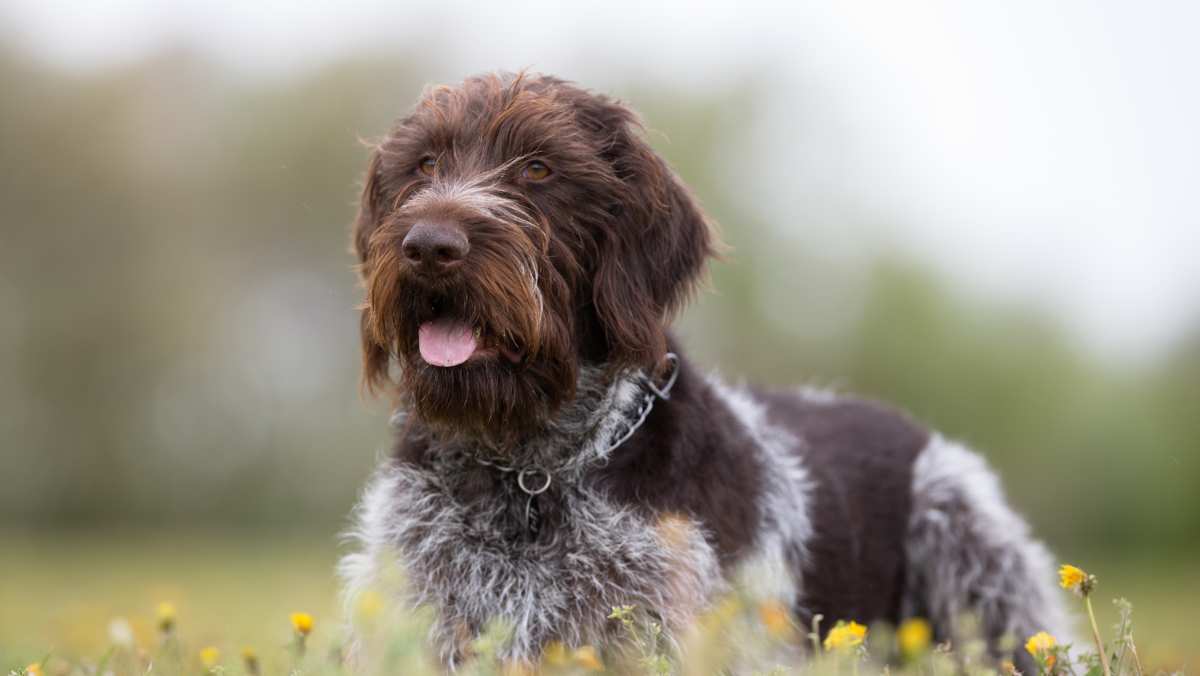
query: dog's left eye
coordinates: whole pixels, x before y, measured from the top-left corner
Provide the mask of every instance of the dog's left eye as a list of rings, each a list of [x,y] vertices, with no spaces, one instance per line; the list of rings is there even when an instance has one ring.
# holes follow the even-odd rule
[[[431,157],[426,157],[420,161],[419,166],[420,172],[428,176],[433,176],[436,170],[437,164],[437,160]]]
[[[534,161],[526,165],[522,172],[522,176],[527,179],[537,181],[543,180],[549,176],[551,172],[549,167],[544,163],[540,161]]]

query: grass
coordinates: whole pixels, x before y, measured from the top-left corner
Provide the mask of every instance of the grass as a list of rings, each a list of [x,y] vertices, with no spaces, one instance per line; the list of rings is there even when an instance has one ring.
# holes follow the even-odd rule
[[[31,658],[49,651],[71,657],[100,654],[108,645],[108,625],[114,617],[127,618],[141,646],[154,642],[154,611],[159,602],[168,601],[175,605],[188,643],[223,646],[234,653],[245,643],[265,652],[290,640],[288,617],[292,611],[306,611],[318,618],[319,639],[332,631],[337,587],[332,572],[338,553],[333,534],[324,539],[265,538],[252,535],[235,536],[207,533],[133,535],[6,535],[0,557],[0,642],[0,666],[10,666],[15,658]]]
[[[94,666],[110,649],[113,618],[125,619],[137,644],[152,654],[162,645],[154,609],[165,600],[175,605],[178,621],[175,637],[182,661],[178,673],[203,673],[200,648],[215,647],[228,674],[243,673],[239,655],[244,647],[253,647],[265,673],[285,673],[296,665],[296,633],[289,621],[290,614],[301,610],[316,618],[312,635],[307,637],[306,673],[322,673],[330,668],[327,656],[342,640],[332,568],[339,554],[333,534],[318,538],[288,538],[220,533],[152,534],[50,534],[6,533],[0,565],[0,674],[42,659],[47,653],[58,657],[60,666],[81,661]],[[1151,562],[1098,556],[1078,559],[1101,578],[1094,599],[1100,627],[1105,634],[1119,618],[1109,599],[1121,594],[1134,602],[1138,649],[1148,671],[1186,669],[1200,658],[1195,609],[1200,607],[1200,574],[1189,560]],[[419,620],[410,620],[401,637],[389,636],[390,649],[421,665]],[[659,657],[646,633],[653,630],[630,617],[613,619],[632,623],[627,628],[641,638],[648,656],[637,657],[632,664],[653,671]],[[559,655],[560,672],[586,672],[591,665],[586,657],[567,652]],[[770,619],[760,609],[728,610],[748,620]],[[160,654],[157,673],[171,673]],[[867,643],[883,641],[874,627]],[[794,639],[802,641],[806,630],[796,627]]]

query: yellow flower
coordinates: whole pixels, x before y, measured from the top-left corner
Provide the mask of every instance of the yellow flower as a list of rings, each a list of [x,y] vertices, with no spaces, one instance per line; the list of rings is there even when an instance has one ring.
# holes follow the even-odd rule
[[[584,669],[591,671],[603,671],[604,667],[597,655],[595,648],[591,646],[584,646],[574,650],[573,660],[576,665]]]
[[[202,649],[199,654],[201,661],[205,668],[211,670],[218,664],[220,657],[220,652],[215,646],[209,646]]]
[[[167,633],[171,631],[175,625],[176,621],[176,610],[173,604],[169,602],[163,602],[158,604],[156,613],[157,617],[157,624],[159,628],[163,633]]]
[[[567,665],[569,656],[566,647],[562,642],[554,641],[547,645],[543,652],[543,662],[551,666],[561,667]]]
[[[296,632],[302,636],[306,636],[312,632],[314,622],[312,616],[307,613],[299,612],[295,612],[290,615],[291,623]]]
[[[839,621],[837,625],[829,632],[824,642],[824,647],[827,651],[853,648],[860,645],[864,642],[868,628],[853,621],[847,623]]]
[[[1059,570],[1060,584],[1063,589],[1068,589],[1079,590],[1080,586],[1087,580],[1087,573],[1080,568],[1070,565],[1062,565]]]
[[[43,671],[40,663],[31,663],[25,667],[24,673],[28,676],[43,676]]]
[[[913,658],[921,655],[927,651],[931,643],[932,633],[930,624],[922,618],[910,618],[901,623],[897,630],[897,640],[901,653],[907,658]]]
[[[760,619],[770,635],[776,638],[785,638],[793,634],[793,626],[790,615],[785,607],[780,602],[765,602],[760,605],[758,609]]]
[[[1053,636],[1046,632],[1042,631],[1030,637],[1026,643],[1025,648],[1030,655],[1049,666],[1053,666],[1055,659],[1053,651],[1057,645],[1057,641]]]

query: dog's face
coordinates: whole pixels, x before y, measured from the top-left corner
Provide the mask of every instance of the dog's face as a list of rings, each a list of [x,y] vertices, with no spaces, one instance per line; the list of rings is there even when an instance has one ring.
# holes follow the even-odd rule
[[[362,317],[365,382],[373,389],[394,389],[411,409],[426,422],[477,435],[508,439],[543,421],[573,394],[578,369],[586,362],[614,372],[626,368],[656,369],[666,350],[666,326],[695,283],[715,245],[703,215],[675,175],[641,138],[635,115],[619,103],[550,77],[489,75],[467,79],[461,86],[430,88],[410,115],[399,120],[371,156],[354,233],[366,294]]]

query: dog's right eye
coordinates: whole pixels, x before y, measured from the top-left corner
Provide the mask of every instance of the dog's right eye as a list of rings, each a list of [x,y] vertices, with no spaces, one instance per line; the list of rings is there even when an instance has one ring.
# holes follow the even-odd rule
[[[420,161],[418,167],[420,172],[428,176],[433,176],[437,166],[437,160],[431,157],[426,157]]]

